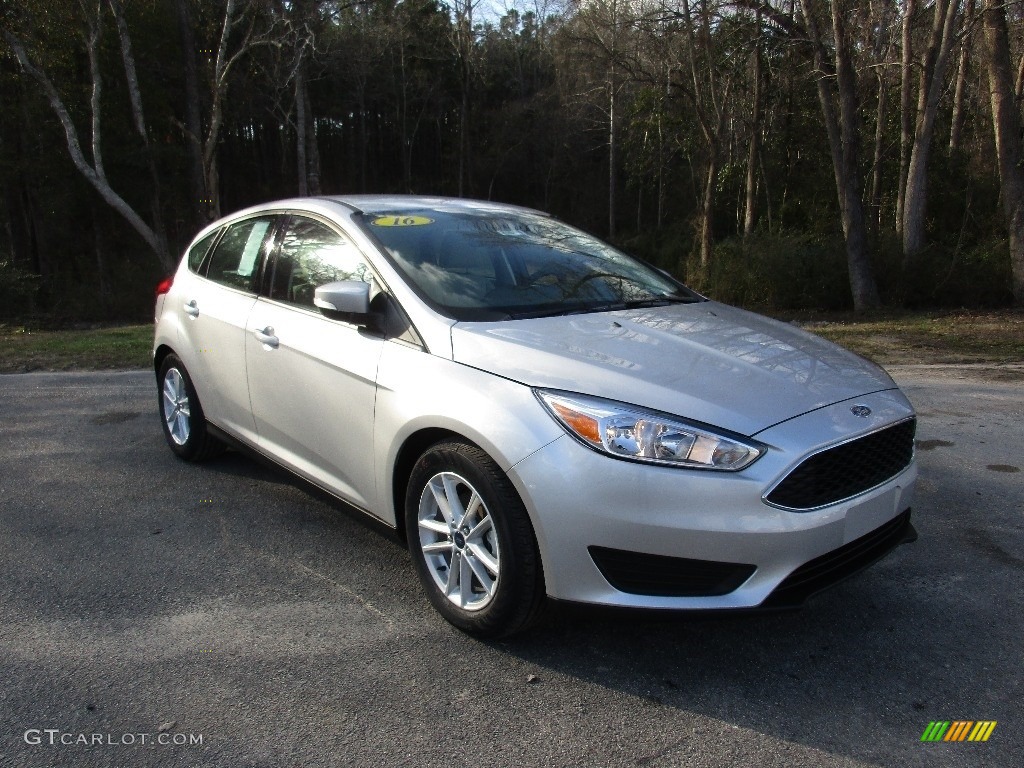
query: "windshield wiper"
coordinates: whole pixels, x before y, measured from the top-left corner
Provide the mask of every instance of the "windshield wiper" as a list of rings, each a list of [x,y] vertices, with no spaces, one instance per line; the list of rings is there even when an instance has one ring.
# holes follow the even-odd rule
[[[508,312],[509,319],[531,319],[549,317],[564,316],[587,313],[594,311],[604,311],[600,308],[581,307],[575,308],[567,308],[563,307],[561,308],[519,312]]]
[[[637,299],[574,307],[565,307],[515,313],[509,312],[510,319],[530,319],[606,312],[649,307],[663,306],[671,304],[682,304],[695,303],[702,300],[696,297],[676,296],[667,295],[645,299]]]
[[[627,309],[636,308],[660,306],[668,304],[686,304],[700,302],[701,298],[675,295],[664,295],[647,299],[641,299],[629,300],[622,302]]]

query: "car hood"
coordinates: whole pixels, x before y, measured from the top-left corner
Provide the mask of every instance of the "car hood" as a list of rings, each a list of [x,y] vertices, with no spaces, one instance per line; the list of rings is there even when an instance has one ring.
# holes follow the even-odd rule
[[[825,340],[787,324],[714,302],[702,302],[641,309],[488,323],[456,323],[452,328],[452,348],[455,361],[532,386],[559,389],[612,399],[692,419],[751,436],[785,420],[834,403],[896,386],[881,368]]]

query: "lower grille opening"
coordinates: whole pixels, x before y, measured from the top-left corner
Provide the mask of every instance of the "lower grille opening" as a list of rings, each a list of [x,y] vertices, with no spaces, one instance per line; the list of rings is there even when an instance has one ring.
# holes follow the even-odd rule
[[[800,605],[809,597],[859,572],[883,557],[898,545],[915,540],[916,532],[910,522],[911,511],[909,508],[900,515],[884,525],[853,541],[802,565],[781,582],[760,607],[795,607]]]
[[[617,590],[631,594],[672,597],[720,596],[732,592],[747,580],[755,570],[755,565],[720,562],[662,556],[595,546],[589,546],[588,550],[593,560],[607,581]]]

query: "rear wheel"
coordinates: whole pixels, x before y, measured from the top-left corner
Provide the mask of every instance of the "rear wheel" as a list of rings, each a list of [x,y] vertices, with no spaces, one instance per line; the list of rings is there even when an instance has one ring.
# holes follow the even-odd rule
[[[406,496],[406,529],[409,548],[420,580],[435,608],[453,625],[470,634],[481,637],[501,637],[521,631],[535,620],[545,594],[540,558],[532,526],[524,506],[508,478],[484,451],[465,442],[441,442],[424,453],[413,468]]]
[[[162,426],[167,443],[174,453],[185,460],[199,461],[221,453],[225,448],[224,444],[209,434],[203,411],[188,373],[181,361],[176,355],[170,354],[164,360],[160,369],[158,393]]]

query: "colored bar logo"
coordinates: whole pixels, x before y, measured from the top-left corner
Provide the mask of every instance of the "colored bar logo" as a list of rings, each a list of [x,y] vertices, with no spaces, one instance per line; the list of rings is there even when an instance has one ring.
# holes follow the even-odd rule
[[[921,742],[961,742],[965,741],[978,742],[988,741],[998,721],[933,721],[928,724],[921,737]]]

